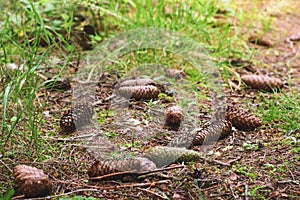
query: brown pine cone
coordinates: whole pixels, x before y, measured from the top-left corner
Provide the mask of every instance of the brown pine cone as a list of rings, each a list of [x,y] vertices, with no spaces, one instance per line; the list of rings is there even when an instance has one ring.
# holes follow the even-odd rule
[[[15,190],[17,195],[25,195],[26,198],[43,197],[50,195],[52,188],[52,184],[49,180],[47,175],[44,174],[43,170],[37,169],[37,168],[24,165],[17,165],[14,169],[13,171],[13,175],[15,179],[16,187],[15,185]]]
[[[156,169],[156,167],[154,163],[146,158],[142,157],[136,157],[138,158],[133,158],[122,160],[98,160],[89,168],[87,174],[88,172],[89,177],[95,177],[102,176],[113,173],[120,172],[130,171],[139,172],[143,172],[150,171]]]
[[[72,110],[67,110],[69,111],[66,111],[63,115],[60,120],[60,127],[62,131],[62,132],[66,133],[70,133],[75,131],[76,129],[76,128],[72,115]]]
[[[148,85],[144,86],[128,86],[120,87],[117,91],[118,94],[124,97],[129,99],[131,98],[137,100],[146,100],[155,99],[157,98],[159,93],[159,89],[155,86],[151,85]]]
[[[230,122],[226,120],[221,120],[219,121],[215,121],[211,123],[211,125],[203,129],[196,133],[196,135],[195,135],[191,145],[190,148],[197,145],[203,145],[201,144],[207,145],[205,144],[210,144],[213,142],[226,137],[229,136],[232,128],[232,126]]]
[[[242,131],[252,131],[256,128],[262,126],[262,121],[258,118],[249,112],[245,110],[240,109],[235,105],[228,105],[226,112],[226,119],[231,122],[233,126]]]
[[[164,126],[168,128],[170,130],[178,130],[182,121],[184,116],[182,107],[177,106],[170,106],[172,107],[168,107],[165,111],[165,122]]]
[[[198,152],[184,148],[177,147],[158,146],[151,148],[145,152],[145,157],[152,161],[156,164],[156,166],[160,168],[161,167],[166,166],[173,163],[180,162],[178,163],[185,162],[195,161],[202,158],[202,154]]]
[[[76,104],[73,108],[64,113],[60,120],[60,126],[63,132],[65,133],[69,133],[73,132],[78,128],[80,128],[88,124],[91,120],[94,113],[93,107],[87,104]]]
[[[132,86],[142,86],[151,85],[155,86],[156,85],[154,81],[154,80],[146,78],[138,78],[136,79],[132,79],[124,80],[117,84],[116,86],[117,88],[121,87]]]
[[[274,90],[283,88],[284,84],[283,81],[277,78],[272,77],[265,75],[242,75],[241,78],[242,81],[249,86],[254,89],[264,90],[267,91],[271,92]]]

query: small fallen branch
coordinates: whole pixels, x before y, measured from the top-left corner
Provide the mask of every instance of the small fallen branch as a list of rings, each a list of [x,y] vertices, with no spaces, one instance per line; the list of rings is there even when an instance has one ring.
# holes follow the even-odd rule
[[[217,160],[208,160],[208,161],[217,163],[218,164],[226,166],[231,166],[231,162],[232,163],[236,161],[241,159],[241,157],[237,157],[237,158],[230,160],[226,162],[224,162]]]
[[[97,189],[97,191],[102,190],[117,189],[131,187],[143,187],[155,185],[164,184],[169,184],[170,182],[170,180],[163,180],[155,182],[140,183],[126,184],[119,185],[115,186],[102,186],[92,185],[81,183],[74,182],[62,181],[58,180],[56,181],[52,181],[54,182],[64,184],[66,184],[78,186],[89,188]]]
[[[5,165],[5,169],[6,167],[9,172],[10,170],[10,173],[13,173],[13,170],[10,168],[9,168],[8,164],[7,166],[0,158],[0,162],[4,167]]]
[[[136,178],[150,174],[157,173],[157,172],[166,171],[174,169],[182,168],[184,167],[183,165],[179,165],[179,166],[168,167],[159,169],[152,170],[150,171],[142,172],[128,171],[118,172],[107,174],[102,176],[94,177],[89,178],[89,180],[95,180],[100,181],[102,180],[113,179],[117,177],[123,176],[129,176],[135,178]]]
[[[166,197],[164,197],[150,190],[142,188],[137,188],[138,190],[146,192],[153,195],[154,196],[158,197],[160,199],[170,199]]]
[[[291,183],[298,185],[300,185],[300,181],[294,180],[280,180],[282,181],[277,181],[278,184],[282,184]]]
[[[137,176],[137,172],[133,171],[120,171],[122,172],[118,172],[107,174],[102,176],[94,177],[89,178],[89,180],[96,181],[106,180],[110,179],[111,180],[117,177],[131,176],[131,177],[135,178]]]
[[[26,199],[29,200],[38,200],[51,199],[59,197],[66,196],[76,193],[84,192],[99,191],[96,189],[77,189],[79,190],[75,190],[67,193],[55,195],[44,197],[32,198]],[[24,198],[23,194],[22,196],[18,196],[11,199],[13,200],[22,199]]]
[[[161,181],[146,183],[139,183],[131,184],[127,184],[116,186],[110,186],[104,187],[100,187],[100,189],[117,189],[121,188],[134,187],[142,187],[155,185],[164,184],[168,184],[171,182],[168,180],[161,180]]]

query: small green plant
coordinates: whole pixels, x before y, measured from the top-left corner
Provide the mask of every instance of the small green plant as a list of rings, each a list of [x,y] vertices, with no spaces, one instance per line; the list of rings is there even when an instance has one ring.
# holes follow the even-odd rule
[[[239,166],[239,167],[235,165],[233,167],[233,171],[237,173],[242,174],[246,176],[251,177],[252,179],[256,178],[256,174],[253,172],[248,172],[252,169],[247,166]]]
[[[300,147],[296,147],[294,148],[290,151],[291,153],[300,154]]]
[[[119,136],[119,134],[115,132],[109,131],[111,132],[105,132],[104,135],[109,138],[113,138],[114,137]]]
[[[108,109],[109,110],[103,110],[99,112],[97,112],[98,117],[97,120],[100,125],[105,124],[107,122],[107,118],[110,117],[114,116],[113,115],[113,112],[112,111]]]
[[[202,76],[196,68],[187,68],[183,71],[187,74],[187,79],[190,80],[195,83],[198,82],[202,81],[203,79],[203,74]]]
[[[161,99],[163,101],[170,102],[174,101],[174,97],[172,96],[168,96],[168,95],[164,93],[160,93],[158,96],[160,100]]]
[[[264,33],[266,33],[270,31],[273,19],[270,17],[265,17],[267,18],[262,18],[261,21],[261,23]]]
[[[255,151],[259,150],[259,144],[257,143],[253,143],[255,144],[251,143],[245,142],[242,144],[242,148],[239,149],[250,151]]]
[[[154,106],[158,104],[159,102],[159,100],[153,100],[151,99],[150,101],[146,102],[145,103],[149,109]]]
[[[138,141],[131,141],[133,142],[124,144],[125,147],[140,147],[140,142]]]
[[[252,198],[255,198],[256,197],[256,193],[261,189],[265,188],[267,186],[263,186],[259,185],[257,186],[256,186],[252,189],[250,190],[250,194]]]

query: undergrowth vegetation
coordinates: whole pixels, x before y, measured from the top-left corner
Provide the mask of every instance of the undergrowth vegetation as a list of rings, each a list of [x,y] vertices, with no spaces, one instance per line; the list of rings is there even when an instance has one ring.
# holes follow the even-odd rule
[[[231,26],[227,21],[224,25],[219,25],[215,22],[214,15],[221,11],[228,12],[228,16],[234,17],[234,13],[216,5],[215,1],[175,2],[158,2],[154,7],[151,1],[120,2],[102,1],[66,2],[62,4],[57,1],[39,1],[35,2],[29,1],[15,1],[11,4],[5,2],[1,3],[11,9],[2,10],[1,38],[2,48],[1,65],[2,111],[1,130],[2,134],[1,149],[2,154],[6,153],[5,149],[11,142],[26,146],[27,142],[22,139],[18,140],[14,136],[27,138],[30,144],[39,146],[38,138],[38,131],[42,123],[42,112],[45,102],[39,102],[38,91],[45,83],[45,77],[49,69],[57,73],[52,78],[58,77],[65,72],[65,68],[71,60],[85,53],[77,51],[78,45],[75,40],[86,40],[78,33],[88,27],[96,31],[89,35],[89,43],[94,45],[121,31],[145,27],[160,27],[181,32],[201,43],[217,58],[229,58],[233,52],[231,44],[236,38],[229,37]],[[173,59],[169,57],[163,57],[159,52],[154,54],[146,50],[134,57],[130,56],[122,60],[128,60],[122,65],[128,68],[128,64],[133,66],[139,63],[155,61],[159,60],[161,64],[178,68],[182,66],[182,60]],[[235,52],[242,55],[242,49],[236,46]],[[82,16],[88,18],[80,24]],[[58,64],[52,58],[61,60]]]

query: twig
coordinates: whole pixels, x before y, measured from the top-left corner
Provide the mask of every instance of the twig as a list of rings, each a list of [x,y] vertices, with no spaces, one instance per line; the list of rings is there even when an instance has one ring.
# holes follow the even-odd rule
[[[228,161],[226,163],[230,164],[241,159],[242,157],[241,158],[240,156],[236,158]]]
[[[100,105],[104,105],[105,104],[103,100],[102,99],[100,100],[96,101],[91,105],[95,106]]]
[[[92,133],[81,135],[76,136],[68,138],[62,138],[58,140],[67,141],[76,141],[80,140],[78,141],[85,139],[85,138],[89,138],[97,136],[102,136],[102,131],[97,131],[99,130],[95,131],[96,132]]]
[[[33,198],[27,199],[25,200],[38,200],[49,199],[65,196],[70,195],[72,194],[81,192],[98,191],[98,189],[77,189],[79,190],[72,191],[67,193],[50,196],[44,197]]]
[[[292,51],[293,52],[289,53],[282,58],[282,60],[284,60],[291,56],[296,54],[297,52],[298,51],[294,48],[294,44],[293,41],[289,40],[291,39],[289,37],[286,41],[288,42]]]
[[[148,183],[142,183],[130,184],[126,184],[118,186],[111,186],[100,188],[103,189],[114,189],[130,187],[143,187],[152,185],[163,184],[168,184],[169,182],[169,180],[162,180],[160,181]]]
[[[142,176],[140,175],[145,175],[150,173],[154,173],[158,172],[171,170],[174,169],[184,168],[184,165],[181,165],[177,166],[169,167],[157,169],[150,171],[144,172],[140,172],[139,175]]]
[[[13,170],[12,170],[0,159],[1,164],[5,166],[10,172],[11,173],[13,173]]]
[[[248,200],[248,185],[246,183],[245,188],[244,196],[245,194],[245,200]]]
[[[238,91],[242,90],[241,89],[240,84],[240,81],[238,85],[233,82],[234,81],[228,80],[229,86],[234,89]]]
[[[218,192],[220,193],[212,194],[211,193],[210,197],[218,197],[220,198],[218,199],[223,199],[219,197],[226,195],[227,194],[231,194],[228,192]],[[218,198],[214,198],[212,199],[216,199]]]
[[[288,166],[286,166],[286,167],[291,175],[293,180],[295,181],[295,178],[292,172]]]
[[[24,199],[25,195],[18,195],[20,196],[16,196],[11,199],[13,200],[20,199]]]
[[[264,152],[263,160],[265,161],[265,160],[267,153],[267,148]]]
[[[169,180],[163,180],[155,182],[147,183],[140,183],[130,184],[126,184],[115,186],[105,186],[107,187],[86,184],[82,183],[70,182],[58,180],[56,181],[52,181],[55,182],[65,184],[80,186],[90,188],[106,190],[111,189],[115,189],[131,187],[143,187],[153,185],[164,184],[168,184],[169,182]]]
[[[137,189],[151,194],[161,199],[170,199],[166,197],[164,197],[152,191],[147,189],[141,188],[138,187]]]
[[[113,177],[120,176],[137,176],[137,172],[131,171],[121,171],[123,172],[118,172],[107,174],[102,176],[94,177],[89,178],[89,180],[95,180],[99,181],[105,179],[109,179],[109,178],[113,179]]]
[[[39,76],[39,77],[45,81],[49,79],[48,78],[40,73],[39,72],[35,72],[35,74]]]
[[[212,161],[217,163],[221,165],[227,166],[231,166],[231,162],[232,163],[236,161],[241,159],[241,157],[237,157],[237,158],[230,160],[226,162],[223,162],[219,160],[214,160],[216,159],[212,160],[207,160],[211,162],[212,162]]]
[[[224,162],[217,160],[209,160],[212,161],[221,165],[227,166],[231,166],[232,165],[226,162]]]
[[[233,195],[234,199],[241,199],[239,197],[234,191],[232,187],[232,185],[230,185],[230,188],[229,186],[231,194]]]
[[[294,44],[293,42],[289,37],[287,40],[288,44],[289,42],[290,47],[292,50],[292,54],[294,54],[298,51],[294,48]]]
[[[56,183],[67,184],[72,185],[85,187],[92,188],[99,188],[99,186],[89,185],[84,183],[74,182],[59,180],[54,180],[51,182]],[[79,179],[78,181],[80,181]]]
[[[201,190],[201,192],[203,192],[211,190],[219,187],[219,185],[216,185],[209,187]]]
[[[288,183],[292,183],[298,185],[300,185],[300,181],[294,180],[284,180],[280,181],[277,181],[277,183],[282,184]]]
[[[66,138],[47,137],[42,137],[48,140],[52,140],[62,142],[69,142],[80,141],[84,141],[88,140],[85,138],[90,138],[98,136],[103,136],[102,131],[100,130],[95,129],[94,131],[93,129],[93,133],[91,133],[80,135],[75,136]]]
[[[41,137],[52,141],[65,142],[71,142],[80,141],[84,141],[84,139],[77,139],[74,137],[66,138],[62,138],[48,137]]]
[[[187,178],[186,178],[178,184],[175,189],[176,190],[180,188],[187,180]]]
[[[20,162],[20,164],[24,164],[37,165],[47,165],[51,167],[53,167],[53,165],[61,165],[74,166],[68,162],[66,162],[60,161],[62,162],[54,161],[38,162],[36,161],[32,162],[26,161],[22,161],[24,162]]]
[[[132,105],[132,108],[137,110],[141,110],[145,112],[147,111],[147,108],[144,108],[140,106]]]

